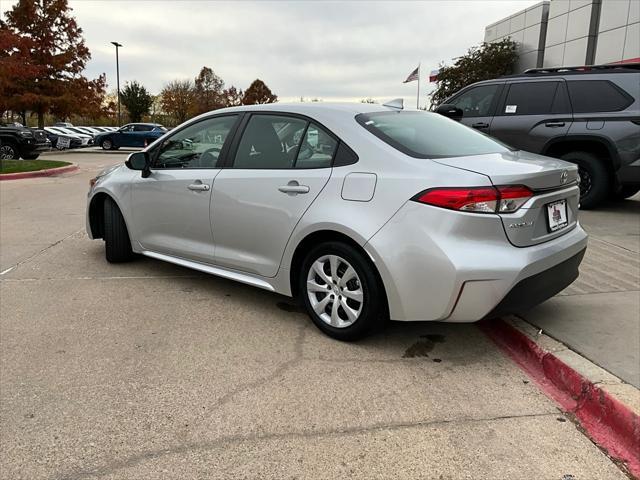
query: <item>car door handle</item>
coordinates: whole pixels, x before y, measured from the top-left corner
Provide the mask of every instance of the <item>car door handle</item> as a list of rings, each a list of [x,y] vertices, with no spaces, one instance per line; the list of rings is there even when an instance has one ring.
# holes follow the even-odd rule
[[[201,183],[196,183],[188,185],[188,189],[194,191],[209,191],[210,188],[209,185]]]
[[[547,127],[561,127],[565,126],[565,122],[548,122],[544,124]]]
[[[287,183],[287,185],[278,187],[278,190],[283,193],[286,193],[291,195],[300,194],[305,194],[309,192],[310,188],[305,185],[301,185],[296,181],[294,180]]]
[[[488,128],[489,126],[489,124],[484,122],[480,122],[478,123],[472,124],[472,127],[475,128],[479,129],[480,128]]]

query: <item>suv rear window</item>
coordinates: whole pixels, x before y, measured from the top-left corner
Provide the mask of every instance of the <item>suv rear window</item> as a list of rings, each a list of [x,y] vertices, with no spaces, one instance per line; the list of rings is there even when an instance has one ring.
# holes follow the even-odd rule
[[[367,130],[388,144],[407,155],[418,158],[439,158],[507,152],[508,148],[502,144],[481,133],[438,114],[425,112],[381,112],[356,115],[356,120]]]
[[[581,81],[567,81],[571,101],[574,113],[607,112],[623,110],[633,103],[633,98],[621,89],[609,81],[603,80],[583,80]]]

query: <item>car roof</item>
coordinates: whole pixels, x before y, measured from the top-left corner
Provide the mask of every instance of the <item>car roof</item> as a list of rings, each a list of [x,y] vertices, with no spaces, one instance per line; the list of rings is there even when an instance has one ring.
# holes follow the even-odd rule
[[[209,112],[207,114],[229,112],[244,112],[248,111],[257,112],[261,111],[268,112],[294,113],[312,116],[315,114],[332,115],[341,114],[355,115],[363,113],[387,111],[392,107],[385,107],[384,105],[353,102],[317,102],[281,103],[277,102],[268,104],[246,105],[233,107],[229,107]]]

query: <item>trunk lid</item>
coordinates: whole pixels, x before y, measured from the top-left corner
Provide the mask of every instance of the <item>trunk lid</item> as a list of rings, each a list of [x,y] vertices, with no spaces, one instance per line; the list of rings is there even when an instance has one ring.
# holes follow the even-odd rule
[[[561,236],[572,230],[577,224],[579,200],[578,175],[577,166],[568,162],[521,151],[483,155],[434,159],[438,163],[452,167],[474,172],[488,176],[494,186],[505,185],[524,185],[534,191],[534,196],[517,211],[509,214],[500,214],[508,240],[515,246],[524,247],[539,244]],[[560,208],[566,205],[566,215],[567,225],[556,230],[551,228],[549,216],[554,203]]]
[[[560,160],[522,151],[510,152],[471,156],[444,158],[433,160],[439,163],[453,167],[475,172],[488,176],[494,185],[525,185],[533,190],[542,190],[562,187],[574,183],[578,180],[578,170],[576,165]]]

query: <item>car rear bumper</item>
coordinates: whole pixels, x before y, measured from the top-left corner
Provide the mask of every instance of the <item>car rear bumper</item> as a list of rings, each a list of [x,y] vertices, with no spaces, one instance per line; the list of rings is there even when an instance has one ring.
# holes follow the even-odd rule
[[[570,258],[548,269],[519,281],[502,300],[486,317],[493,318],[504,315],[524,312],[552,297],[566,288],[578,278],[579,274],[578,268],[586,252],[586,248]]]
[[[540,244],[527,247],[515,247],[508,242],[500,216],[456,212],[408,201],[392,219],[365,244],[365,248],[376,265],[384,283],[391,319],[406,321],[434,320],[452,322],[470,322],[482,319],[495,309],[521,281],[553,269],[574,256],[581,260],[587,244],[587,235],[578,223],[561,236]],[[532,303],[536,304],[557,292],[558,285],[564,288],[575,279],[570,272],[555,285],[534,298]]]

